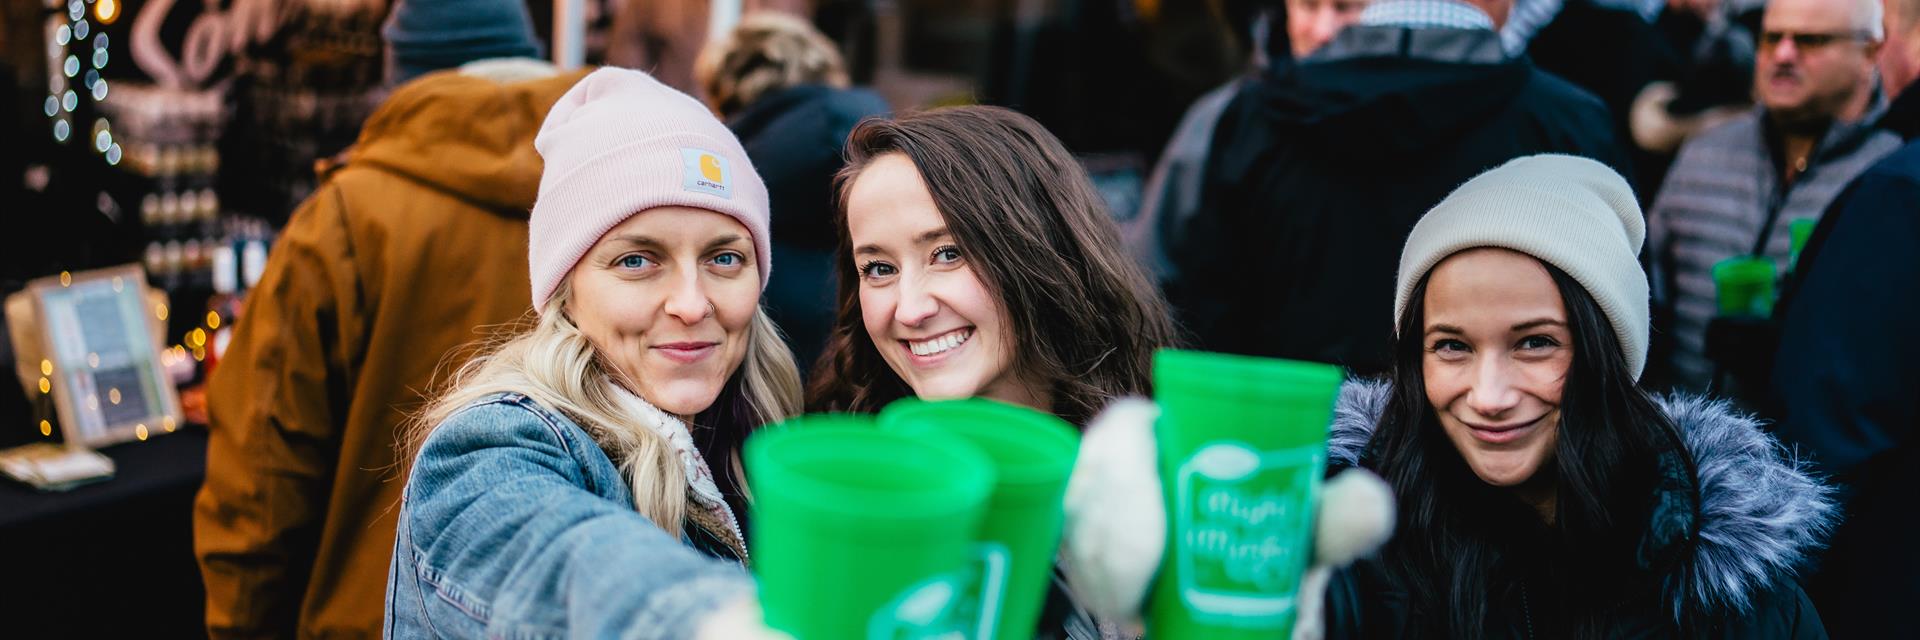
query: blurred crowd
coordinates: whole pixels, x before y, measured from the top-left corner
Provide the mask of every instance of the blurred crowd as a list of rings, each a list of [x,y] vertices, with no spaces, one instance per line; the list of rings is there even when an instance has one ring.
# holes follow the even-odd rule
[[[1464,182],[1517,158],[1548,152],[1590,158],[1624,177],[1646,241],[1638,256],[1651,296],[1643,387],[1710,396],[1764,420],[1765,429],[1835,491],[1841,524],[1796,573],[1833,637],[1891,637],[1916,632],[1903,606],[1920,601],[1920,560],[1910,491],[1920,487],[1920,336],[1901,328],[1920,296],[1920,0],[1223,0],[1203,3],[1239,70],[1185,108],[1124,214],[1110,197],[1120,245],[1170,307],[1172,325],[1156,324],[1157,303],[1088,296],[1086,310],[1134,318],[1136,339],[1214,351],[1336,364],[1362,379],[1395,373],[1396,283],[1415,223]],[[196,547],[208,592],[207,624],[215,637],[377,635],[393,574],[405,431],[459,361],[494,345],[474,342],[492,328],[524,325],[557,285],[540,283],[538,202],[551,202],[542,177],[556,162],[542,123],[588,73],[545,64],[532,12],[516,1],[401,1],[385,22],[390,94],[289,220],[210,387],[208,476],[195,507]],[[848,139],[862,121],[896,112],[880,92],[857,84],[842,47],[816,27],[806,7],[768,6],[692,50],[679,41],[639,42],[633,63],[699,100],[735,137],[766,191],[763,248],[781,263],[764,284],[763,309],[786,343],[803,379],[765,384],[862,410],[873,394],[904,393],[881,382],[830,388],[861,363],[844,346],[860,327],[846,223]],[[1093,105],[1063,118],[1043,81],[1004,102],[1049,127],[1125,105]],[[1504,222],[1547,238],[1563,232],[1561,221],[1515,217]],[[706,16],[634,14],[618,20],[661,20],[699,31]],[[1135,0],[1129,10],[1148,15],[1186,10],[1153,0]],[[744,491],[720,472],[715,494],[738,503]],[[995,197],[933,185],[935,200]],[[1063,407],[1054,411],[1081,425],[1100,407]],[[914,148],[907,130],[873,149]],[[995,292],[1008,299],[1048,297],[1040,290]],[[1759,276],[1739,281],[1733,271],[1757,263]],[[725,453],[738,442],[697,443]]]

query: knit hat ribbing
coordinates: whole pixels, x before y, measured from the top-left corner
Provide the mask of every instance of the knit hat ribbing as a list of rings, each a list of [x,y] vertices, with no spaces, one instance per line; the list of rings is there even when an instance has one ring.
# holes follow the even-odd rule
[[[1591,159],[1557,154],[1543,154],[1514,159],[1463,184],[1422,217],[1408,238],[1400,262],[1394,311],[1396,332],[1416,284],[1438,263],[1457,252],[1480,247],[1499,247],[1521,252],[1560,268],[1583,286],[1608,318],[1636,379],[1642,374],[1647,359],[1650,319],[1648,282],[1637,257],[1646,237],[1643,214],[1627,181],[1612,169]]]
[[[725,214],[738,220],[750,232],[763,291],[771,272],[768,191],[736,137],[701,103],[634,69],[603,68],[588,75],[565,94],[551,110],[534,142],[545,163],[529,224],[529,263],[534,307],[539,310],[585,253],[608,231],[638,213],[661,206],[686,206]]]
[[[523,0],[402,0],[395,4],[381,30],[387,45],[387,81],[394,86],[429,72],[456,67],[478,60],[494,58],[537,58],[541,56],[541,45],[534,32],[532,18]]]

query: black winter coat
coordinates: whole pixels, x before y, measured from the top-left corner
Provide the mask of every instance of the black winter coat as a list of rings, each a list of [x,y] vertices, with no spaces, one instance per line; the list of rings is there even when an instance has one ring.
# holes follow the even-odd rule
[[[1409,231],[1424,213],[1465,180],[1516,157],[1549,151],[1593,157],[1626,173],[1626,160],[1605,107],[1591,95],[1502,51],[1493,31],[1353,26],[1309,58],[1246,84],[1220,121],[1207,167],[1202,209],[1168,250],[1180,276],[1168,285],[1168,295],[1202,349],[1332,363],[1369,375],[1386,370],[1396,264]]]
[[[1690,622],[1693,637],[1718,639],[1825,638],[1820,616],[1793,578],[1794,567],[1816,548],[1837,518],[1829,489],[1789,460],[1753,419],[1733,413],[1726,403],[1676,395],[1659,399],[1694,460],[1698,498],[1681,483],[1666,483],[1649,498],[1653,507],[1637,551],[1652,566],[1621,566],[1615,575],[1556,575],[1552,567],[1530,564],[1487,586],[1493,600],[1485,635],[1495,638],[1555,638],[1567,636],[1556,604],[1573,582],[1643,585],[1641,592],[1622,591],[1606,611],[1609,638],[1672,638],[1683,618]],[[1443,637],[1444,629],[1432,610],[1417,606],[1375,557],[1335,574],[1326,599],[1329,638],[1406,638]],[[1369,466],[1366,446],[1392,392],[1389,383],[1356,381],[1343,388],[1329,442],[1329,467]],[[1547,537],[1543,528],[1513,536],[1518,546]],[[1677,458],[1662,464],[1662,474],[1686,473]]]
[[[1920,637],[1920,621],[1912,613],[1920,600],[1920,548],[1913,543],[1920,524],[1914,491],[1920,488],[1920,372],[1920,337],[1911,326],[1920,309],[1920,153],[1920,87],[1908,87],[1889,109],[1880,125],[1905,137],[1908,143],[1858,176],[1823,216],[1799,261],[1790,295],[1777,310],[1782,334],[1771,374],[1778,436],[1810,458],[1816,469],[1840,486],[1844,519],[1808,580],[1808,588],[1835,638]]]
[[[1615,135],[1624,142],[1632,139],[1629,118],[1632,103],[1647,85],[1658,80],[1675,80],[1680,74],[1680,55],[1656,27],[1631,10],[1602,6],[1593,0],[1566,0],[1560,12],[1530,40],[1525,53],[1539,68],[1564,79],[1593,94],[1605,104],[1611,114]],[[1636,174],[1628,176],[1640,191],[1642,205],[1650,203],[1672,161],[1672,155],[1646,152],[1635,145],[1626,145]],[[1742,79],[1751,79],[1750,70]]]

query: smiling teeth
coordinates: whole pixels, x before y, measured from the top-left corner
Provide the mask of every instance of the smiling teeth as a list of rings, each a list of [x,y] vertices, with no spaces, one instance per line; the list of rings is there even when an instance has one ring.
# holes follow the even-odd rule
[[[926,341],[908,343],[909,348],[912,353],[919,356],[929,356],[945,352],[965,343],[971,337],[971,331],[959,331]]]

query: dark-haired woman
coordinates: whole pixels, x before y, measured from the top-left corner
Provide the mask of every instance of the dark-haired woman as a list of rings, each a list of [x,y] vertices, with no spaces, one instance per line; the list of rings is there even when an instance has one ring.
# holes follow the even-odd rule
[[[1054,136],[1029,117],[997,107],[969,106],[933,110],[889,120],[868,120],[854,130],[847,145],[848,166],[839,175],[840,282],[836,325],[808,392],[809,409],[871,412],[907,395],[926,398],[987,397],[1051,412],[1080,425],[1114,398],[1147,393],[1153,350],[1174,343],[1175,330],[1167,308],[1140,266],[1128,256],[1105,206],[1082,168]]]
[[[955,107],[860,124],[847,144],[848,167],[839,174],[840,281],[836,324],[808,389],[809,409],[873,413],[896,399],[985,397],[1047,411],[1079,426],[1115,398],[1148,394],[1152,351],[1175,342],[1175,329],[1165,305],[1140,266],[1126,254],[1116,226],[1083,169],[1056,138],[1029,117],[996,107]],[[1057,590],[1042,617],[1040,637],[1114,637],[1116,630],[1083,614],[1064,590]]]
[[[1644,233],[1641,213],[1625,180],[1597,162],[1568,156],[1534,156],[1513,161],[1465,184],[1421,219],[1408,240],[1399,270],[1394,374],[1390,382],[1351,385],[1343,394],[1330,447],[1333,464],[1365,466],[1388,480],[1398,504],[1398,531],[1381,552],[1337,578],[1327,597],[1330,637],[1736,638],[1825,637],[1818,617],[1791,572],[1833,524],[1827,489],[1805,475],[1753,421],[1705,399],[1650,396],[1637,382],[1645,362],[1649,328],[1647,283],[1636,259]]]
[[[1331,567],[1363,555],[1376,543],[1353,541],[1391,529],[1384,547],[1323,583],[1311,571],[1301,585],[1295,638],[1825,638],[1819,618],[1792,573],[1832,527],[1835,510],[1826,487],[1807,476],[1755,422],[1703,398],[1651,396],[1639,386],[1649,335],[1648,286],[1636,257],[1644,239],[1643,218],[1626,180],[1597,161],[1544,154],[1514,160],[1462,185],[1421,219],[1408,238],[1398,270],[1394,373],[1388,381],[1350,381],[1342,390],[1329,438],[1329,470],[1372,471],[1386,481],[1392,518],[1367,516],[1372,506],[1328,482],[1316,515],[1315,563]],[[1082,450],[1120,451],[1133,465],[1116,464],[1073,479],[1088,485],[1080,496],[1070,487],[1068,548],[1076,560],[1075,577],[1101,615],[1123,619],[1137,613],[1158,558],[1161,513],[1152,465],[1152,409],[1127,403],[1102,414],[1088,431]]]

